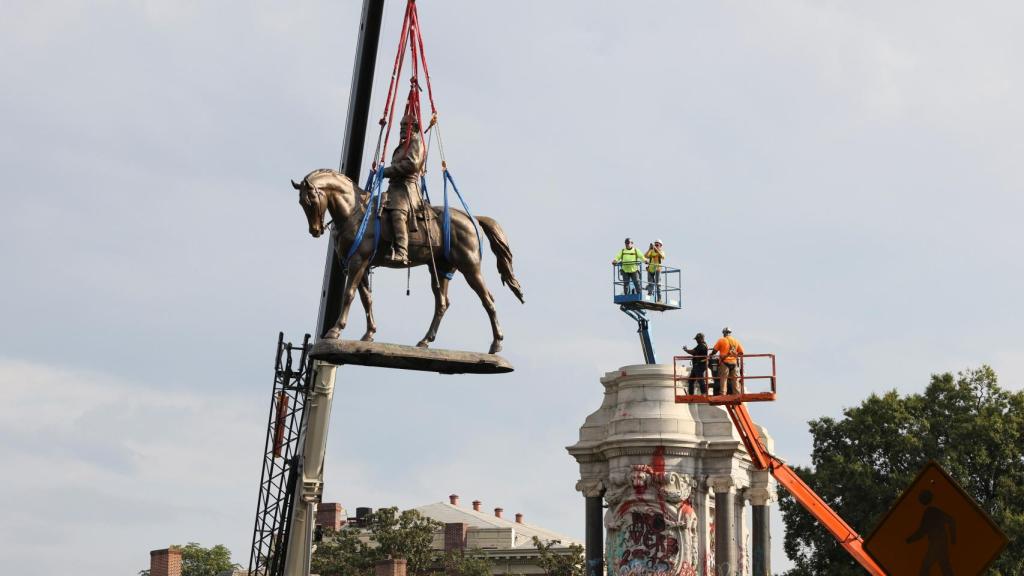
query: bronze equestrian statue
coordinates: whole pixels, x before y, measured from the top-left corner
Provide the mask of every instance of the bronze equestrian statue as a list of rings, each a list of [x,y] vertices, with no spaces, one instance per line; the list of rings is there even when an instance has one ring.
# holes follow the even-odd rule
[[[367,328],[361,340],[372,341],[376,328],[372,312],[372,295],[365,279],[371,265],[393,268],[426,265],[430,273],[435,302],[433,319],[426,334],[417,346],[426,347],[434,341],[440,323],[449,305],[448,294],[449,281],[455,271],[460,271],[480,299],[490,319],[493,339],[489,351],[492,355],[500,351],[503,335],[497,319],[493,296],[486,287],[481,269],[480,246],[472,219],[463,211],[451,210],[451,250],[447,259],[440,248],[442,208],[430,206],[422,210],[422,215],[407,211],[410,223],[418,220],[428,241],[408,244],[406,264],[385,255],[386,242],[379,239],[375,254],[375,227],[370,222],[360,243],[347,263],[348,275],[338,321],[323,337],[337,339],[346,325],[350,305],[358,288],[366,314]],[[310,173],[299,183],[292,182],[293,187],[299,191],[299,202],[306,215],[311,236],[318,237],[324,233],[324,215],[329,213],[334,223],[331,233],[335,236],[336,256],[342,264],[353,243],[371,197],[369,193],[359,188],[345,174],[329,169],[319,169]],[[522,290],[513,272],[511,250],[501,226],[492,218],[478,216],[477,220],[497,259],[497,267],[502,280],[520,301],[524,302]],[[418,184],[415,189],[418,201]]]

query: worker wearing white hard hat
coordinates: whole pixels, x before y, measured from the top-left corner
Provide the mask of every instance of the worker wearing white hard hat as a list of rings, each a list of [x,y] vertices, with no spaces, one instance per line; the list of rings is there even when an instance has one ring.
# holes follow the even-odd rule
[[[650,244],[648,251],[644,254],[648,264],[647,269],[648,275],[647,294],[654,296],[656,301],[661,301],[661,287],[660,283],[661,273],[665,256],[662,241],[659,238]]]

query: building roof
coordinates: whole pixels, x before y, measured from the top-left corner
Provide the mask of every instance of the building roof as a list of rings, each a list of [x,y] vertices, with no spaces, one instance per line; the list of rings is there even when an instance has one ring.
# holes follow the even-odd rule
[[[443,523],[464,523],[471,527],[480,528],[509,528],[513,529],[515,549],[533,549],[532,537],[536,536],[543,542],[559,541],[562,548],[574,544],[583,545],[583,543],[564,535],[560,534],[529,524],[510,521],[493,515],[454,505],[442,501],[414,508],[422,515]]]

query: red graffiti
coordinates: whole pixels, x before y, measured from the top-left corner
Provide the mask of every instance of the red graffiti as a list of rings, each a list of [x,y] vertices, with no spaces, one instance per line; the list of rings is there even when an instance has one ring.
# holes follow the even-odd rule
[[[627,544],[616,564],[621,568],[630,567],[634,568],[641,567],[648,571],[658,572],[671,570],[675,563],[675,558],[680,552],[678,540],[667,532],[665,518],[660,514],[649,514],[641,512],[632,512],[631,517],[631,523],[628,527],[626,534]]]
[[[652,471],[655,476],[660,479],[665,476],[665,463],[664,452],[665,450],[663,446],[658,446],[654,451],[651,464]]]
[[[680,508],[681,516],[686,516],[695,515],[695,510],[692,503],[692,498],[688,498],[682,502]]]
[[[665,466],[664,446],[657,446],[653,452],[651,463],[647,465],[639,464],[633,465],[630,479],[636,498],[632,499],[627,499],[618,507],[617,512],[623,514],[635,503],[644,501],[649,481],[653,480],[657,483],[663,483],[666,477]],[[659,491],[656,490],[658,502],[663,512],[667,512],[664,500]]]

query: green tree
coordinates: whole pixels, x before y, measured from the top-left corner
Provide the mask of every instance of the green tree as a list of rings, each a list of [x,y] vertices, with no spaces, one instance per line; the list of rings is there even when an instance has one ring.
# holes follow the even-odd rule
[[[231,553],[224,545],[216,545],[210,548],[206,548],[195,542],[190,542],[184,546],[174,545],[169,548],[181,550],[182,568],[182,576],[215,576],[223,572],[232,570],[241,567],[231,561]],[[150,569],[138,571],[140,576],[149,576]]]
[[[322,541],[316,544],[311,561],[311,571],[322,576],[372,576],[374,572],[374,566],[371,558],[373,554],[369,546],[359,539],[360,529],[344,528],[339,531],[328,530],[324,532]]]
[[[370,530],[371,538],[376,544],[377,559],[394,558],[403,558],[407,560],[407,570],[413,574],[427,574],[440,562],[439,554],[431,548],[434,532],[443,528],[443,524],[423,516],[413,509],[400,512],[395,506],[378,510],[372,514],[370,521]]]
[[[953,375],[949,373],[934,375],[924,393],[902,396],[893,390],[881,396],[872,394],[857,407],[846,409],[841,419],[823,418],[809,422],[813,437],[812,468],[796,467],[797,473],[862,536],[867,536],[928,460],[936,460],[972,495],[1009,537],[1010,543],[990,570],[990,576],[1016,576],[1024,572],[1024,392],[1010,392],[999,387],[995,372],[987,366]],[[786,576],[861,576],[864,572],[808,513],[785,492],[780,490],[780,507],[786,527],[784,546],[787,555],[796,565]]]
[[[448,574],[454,574],[458,576],[491,576],[491,569],[492,565],[480,549],[474,549],[469,551],[461,550],[450,552],[446,555],[444,560],[445,572]]]
[[[401,558],[407,560],[407,569],[410,574],[421,575],[432,574],[444,561],[440,553],[431,549],[434,532],[443,525],[412,510],[399,512],[397,507],[378,509],[369,517],[367,529],[347,527],[338,532],[327,532],[312,555],[312,571],[325,576],[369,576],[373,574],[375,563],[379,560],[390,558]],[[366,539],[359,538],[364,534],[368,535]]]
[[[538,564],[544,571],[546,576],[584,576],[585,570],[584,548],[577,544],[571,544],[565,553],[556,552],[551,550],[558,541],[543,542],[535,536],[531,539],[539,554]]]

